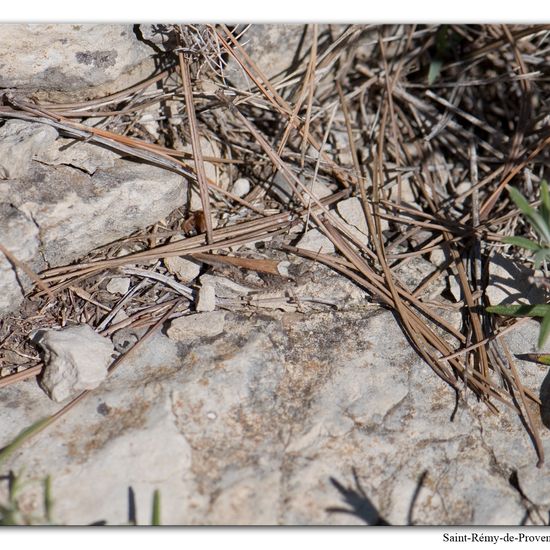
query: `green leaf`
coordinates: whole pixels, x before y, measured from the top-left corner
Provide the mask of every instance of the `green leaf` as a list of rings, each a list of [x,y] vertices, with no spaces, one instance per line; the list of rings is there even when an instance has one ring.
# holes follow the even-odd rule
[[[523,248],[534,251],[538,251],[542,249],[541,245],[527,238],[521,237],[511,236],[513,237],[507,237],[503,238],[503,243],[511,244]]]
[[[540,250],[534,255],[533,261],[535,270],[536,269],[538,269],[546,259],[546,258],[550,256],[550,249],[545,248]]]
[[[547,243],[550,243],[550,230],[544,219],[539,212],[532,207],[527,200],[518,190],[513,187],[507,186],[508,191],[513,201],[521,212],[526,216],[541,239]]]
[[[515,305],[508,305],[501,304],[497,305],[486,307],[486,312],[505,316],[520,317],[545,317],[550,311],[550,304],[539,304],[531,305],[527,304]]]
[[[160,508],[160,493],[158,489],[154,491],[153,497],[152,512],[151,521],[151,525],[156,526],[160,526],[161,522],[160,515],[161,515]]]
[[[25,441],[40,431],[52,422],[53,415],[40,420],[34,423],[20,432],[12,442],[0,450],[0,464],[4,461],[14,452],[23,445]]]
[[[538,343],[538,347],[541,348],[544,344],[550,332],[550,310],[543,318],[541,323],[539,336]]]

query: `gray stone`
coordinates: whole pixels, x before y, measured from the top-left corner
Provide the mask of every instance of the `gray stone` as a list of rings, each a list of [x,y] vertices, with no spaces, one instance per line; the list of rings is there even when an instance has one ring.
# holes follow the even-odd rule
[[[153,223],[163,218],[185,199],[186,184],[181,176],[157,167],[118,158],[113,159],[111,155],[99,155],[93,162],[103,159],[108,164],[104,167],[95,165],[93,176],[84,171],[64,164],[72,164],[67,155],[69,151],[75,155],[77,165],[89,149],[89,144],[75,143],[63,153],[64,165],[52,166],[32,160],[32,156],[40,155],[38,144],[44,154],[51,155],[53,150],[62,147],[64,142],[54,141],[56,133],[46,132],[42,124],[25,123],[27,127],[17,125],[17,131],[25,140],[35,131],[47,137],[38,141],[31,147],[18,152],[20,163],[27,170],[24,176],[5,180],[0,185],[0,201],[11,204],[33,222],[39,229],[40,247],[44,260],[51,265],[58,265],[69,262],[87,253],[94,248],[106,244]],[[1,138],[4,130],[9,136],[15,127],[5,125],[0,131]],[[17,256],[18,250],[12,252]]]
[[[19,120],[7,120],[0,130],[0,179],[9,179],[27,176],[32,170],[32,160],[41,151],[55,143],[58,133],[53,127],[43,124],[32,124]]]
[[[154,72],[153,50],[138,39],[131,24],[102,24],[1,24],[0,29],[0,49],[3,53],[0,88],[16,88],[27,93],[39,91],[51,99],[96,97],[103,94],[111,93],[133,85]]]
[[[216,306],[216,301],[215,288],[211,285],[206,284],[201,286],[198,291],[198,295],[197,299],[196,308],[197,312],[205,312],[214,311]]]
[[[250,181],[246,178],[239,178],[233,183],[232,193],[239,197],[243,197],[247,195],[250,191]]]
[[[100,385],[107,376],[107,370],[112,361],[112,356],[114,349],[112,342],[94,331],[88,324],[74,327],[68,327],[61,330],[50,330],[38,331],[34,339],[35,343],[43,350],[45,368],[41,384],[51,398],[57,402],[61,402],[77,394],[82,391],[94,389]]]
[[[189,341],[202,338],[209,338],[217,336],[223,332],[225,324],[225,312],[219,311],[206,312],[190,315],[186,315],[173,320],[167,330],[168,337],[174,340],[181,341]]]
[[[334,253],[335,249],[334,244],[325,235],[315,228],[307,231],[302,238],[298,241],[297,246],[299,248],[317,253]]]
[[[527,515],[526,502],[509,481],[510,472],[516,467],[528,493],[542,503],[548,501],[541,482],[538,492],[530,488],[548,476],[548,471],[535,468],[532,448],[520,422],[510,424],[506,410],[496,417],[474,400],[455,409],[454,393],[434,374],[411,348],[390,312],[379,310],[369,313],[358,311],[325,312],[312,314],[284,313],[256,316],[227,314],[225,333],[214,340],[197,338],[178,343],[158,334],[143,350],[114,372],[107,382],[75,407],[66,417],[17,451],[4,468],[23,467],[36,479],[51,473],[55,521],[72,525],[104,520],[117,526],[128,521],[128,493],[130,486],[135,499],[138,524],[148,524],[153,490],[161,491],[163,524],[221,525],[362,525],[385,521],[391,524],[468,525],[519,525]],[[33,420],[55,411],[33,383],[27,382],[1,389],[2,403],[7,403],[0,436],[2,446]],[[27,502],[41,503],[39,490],[28,486]],[[508,422],[509,429],[496,430],[495,420]],[[180,318],[192,321],[211,314],[199,314]],[[525,340],[525,333],[517,334],[514,341]],[[521,443],[517,451],[509,447]]]
[[[110,280],[106,287],[107,291],[113,294],[121,294],[123,295],[127,293],[131,282],[131,279],[127,277],[115,277]]]
[[[338,212],[345,221],[355,227],[365,235],[369,233],[365,215],[359,198],[352,197],[338,202],[337,207]]]
[[[0,200],[0,243],[18,260],[27,264],[31,267],[36,267],[38,259],[37,257],[40,243],[38,233],[38,228],[30,217],[13,206]],[[29,289],[30,281],[24,272],[17,268],[0,252],[0,315],[16,309],[22,303],[25,292]],[[0,182],[0,191],[3,184]]]
[[[176,276],[181,282],[188,283],[196,278],[200,274],[201,268],[200,264],[192,260],[177,256],[173,257],[168,257],[163,259],[164,264],[170,273]]]
[[[54,142],[48,141],[34,154],[33,159],[45,164],[53,166],[65,165],[80,169],[92,175],[93,175],[98,168],[110,168],[114,166],[116,160],[120,158],[118,154],[105,148],[89,143],[82,143],[77,140],[59,138]]]

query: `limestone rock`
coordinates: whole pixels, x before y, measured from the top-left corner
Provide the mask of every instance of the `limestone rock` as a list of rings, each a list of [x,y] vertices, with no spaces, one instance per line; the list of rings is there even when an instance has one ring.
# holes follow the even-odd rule
[[[504,408],[497,417],[474,400],[455,409],[455,394],[424,364],[408,343],[391,312],[380,310],[368,313],[348,310],[310,314],[274,313],[250,316],[227,313],[225,333],[214,340],[174,341],[160,334],[109,378],[100,391],[79,403],[55,428],[36,437],[10,457],[4,468],[23,467],[36,479],[52,473],[56,522],[72,525],[104,520],[117,526],[128,522],[128,487],[132,488],[139,524],[148,523],[152,493],[157,488],[162,493],[162,524],[223,525],[362,525],[384,521],[393,525],[520,525],[533,505],[548,506],[545,484],[549,466],[537,470],[532,445],[521,421]],[[25,383],[0,389],[4,421],[0,429],[0,445],[6,445],[23,427],[55,410],[35,384]],[[507,335],[514,354],[536,345],[538,323],[530,321]],[[528,502],[509,481],[514,469]],[[528,386],[542,382],[545,373],[533,371]],[[182,318],[190,321],[212,314],[198,314]],[[544,446],[550,447],[548,432],[542,432]],[[33,493],[39,506],[40,492]]]
[[[59,134],[53,127],[43,124],[30,124],[24,120],[7,120],[0,130],[0,179],[9,179],[27,176],[32,169],[32,159],[43,150],[53,144]]]
[[[334,253],[335,249],[334,244],[325,235],[315,228],[307,231],[301,239],[297,242],[297,247],[317,253]]]
[[[88,324],[59,330],[50,330],[40,331],[36,334],[35,341],[43,351],[44,355],[45,370],[41,382],[48,395],[56,402],[60,402],[74,396],[84,390],[96,389],[107,376],[107,370],[112,361],[112,356],[114,349],[111,341],[95,332]]]
[[[200,274],[201,268],[200,264],[192,260],[177,256],[173,257],[168,257],[163,259],[164,264],[170,273],[171,273],[184,283],[188,283],[196,278]]]
[[[115,277],[110,280],[106,287],[107,291],[113,294],[119,294],[123,295],[127,293],[131,282],[131,279],[127,277]]]
[[[173,320],[167,330],[167,334],[171,339],[179,341],[189,341],[202,338],[210,338],[218,335],[223,332],[225,324],[225,312],[219,311],[211,311],[209,312],[199,313],[192,315],[186,315]]]
[[[63,153],[63,165],[53,166],[36,161],[32,157],[54,156],[53,151],[62,149],[65,140],[55,141],[57,134],[44,124],[18,123],[0,127],[0,144],[4,136],[19,136],[28,146],[16,151],[14,165],[21,167],[14,172],[21,175],[4,180],[0,185],[0,202],[11,204],[37,226],[43,260],[54,266],[69,262],[97,247],[109,243],[134,231],[156,222],[170,213],[177,204],[184,201],[186,186],[181,176],[163,169],[143,163],[132,162],[111,154],[99,155],[91,160],[87,171],[94,171],[93,175],[71,166],[72,162],[68,156],[69,152],[75,157],[75,165],[82,167],[81,161],[85,158],[91,145],[76,142]],[[39,133],[40,139],[32,140],[33,132]],[[17,256],[18,248],[12,251]],[[4,222],[0,218],[0,229]]]
[[[341,217],[349,224],[355,227],[364,234],[368,235],[369,232],[365,216],[361,202],[357,197],[352,197],[347,199],[339,201],[337,204],[337,210]]]
[[[28,264],[31,268],[37,266],[39,261],[37,257],[40,244],[38,232],[38,228],[31,218],[7,202],[0,201],[0,243],[19,260]],[[25,293],[30,285],[29,279],[20,269],[16,269],[8,259],[0,252],[0,315],[16,309],[21,303]],[[0,182],[0,191],[3,184]]]
[[[149,76],[154,71],[153,50],[138,39],[131,24],[102,24],[4,24],[0,26],[0,48],[3,53],[0,80],[0,88],[14,88],[28,92],[40,91],[51,99],[97,97],[102,94],[108,94],[130,86]]]
[[[214,311],[216,306],[216,300],[215,289],[213,285],[205,284],[200,287],[198,291],[198,295],[196,307],[197,312],[207,312]]]
[[[250,181],[246,178],[239,178],[233,183],[232,193],[239,197],[243,197],[247,195],[250,191]]]

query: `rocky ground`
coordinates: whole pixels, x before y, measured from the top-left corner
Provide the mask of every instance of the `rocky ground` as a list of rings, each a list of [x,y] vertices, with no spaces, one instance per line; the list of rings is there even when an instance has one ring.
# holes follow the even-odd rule
[[[301,210],[292,210],[298,192],[282,167],[270,175],[268,188],[262,177],[268,155],[252,142],[234,143],[233,119],[221,111],[208,119],[212,82],[195,77],[195,98],[206,101],[200,142],[207,179],[216,184],[211,214],[216,247],[205,242],[204,211],[192,162],[176,165],[175,159],[195,156],[189,135],[172,130],[185,122],[179,92],[171,95],[151,83],[109,115],[100,98],[130,88],[165,66],[159,62],[178,45],[168,26],[155,25],[1,25],[0,44],[10,45],[0,83],[5,90],[0,133],[0,244],[6,252],[0,261],[0,448],[5,448],[25,429],[77,399],[69,411],[0,460],[0,503],[6,501],[15,475],[27,481],[16,499],[20,521],[44,523],[42,479],[51,476],[52,522],[63,525],[149,523],[154,490],[160,491],[163,524],[189,525],[548,525],[550,511],[549,464],[538,459],[550,455],[550,386],[546,367],[520,358],[537,350],[539,322],[522,319],[495,340],[496,326],[485,318],[483,332],[490,340],[490,375],[480,375],[479,359],[460,351],[480,340],[473,329],[480,304],[542,302],[545,292],[530,283],[531,267],[498,243],[499,224],[484,226],[483,286],[464,286],[459,250],[468,269],[475,261],[457,245],[471,208],[462,195],[472,193],[474,177],[464,180],[471,158],[452,167],[437,147],[430,158],[405,166],[388,161],[386,199],[397,201],[377,218],[379,241],[389,248],[390,268],[404,304],[420,307],[417,319],[404,314],[392,292],[372,291],[387,276],[381,267],[367,279],[359,261],[378,262],[360,192],[345,179],[354,161],[343,117],[326,145],[333,163],[329,170],[308,151],[309,170],[299,171],[301,140],[284,159],[310,186]],[[274,81],[281,72],[304,75],[318,45],[305,27],[273,25],[248,28],[246,50]],[[253,94],[254,82],[230,55],[223,74],[251,105],[248,118],[268,127],[270,112]],[[437,185],[447,200],[456,199],[443,217],[410,218],[398,218],[395,205],[435,201]],[[349,35],[346,26],[330,26],[345,47],[338,60],[345,64],[359,47],[372,48],[368,31]],[[438,351],[422,355],[409,324],[419,318],[440,340]],[[321,76],[332,71],[338,40],[319,52],[317,70]],[[126,135],[181,152],[178,157],[121,140]],[[415,181],[420,164],[433,178],[431,192]],[[438,370],[446,349],[461,352],[460,361]],[[38,39],[50,53],[44,59],[32,57]],[[479,145],[502,159],[496,140]],[[428,28],[416,30],[419,41],[436,34]],[[89,108],[82,127],[70,122]],[[455,229],[439,227],[456,214]],[[365,112],[373,131],[380,118]],[[537,182],[540,174],[530,163],[526,169]],[[528,51],[525,58],[536,67],[536,52]],[[35,103],[20,103],[23,91]],[[430,241],[448,232],[454,239]],[[471,379],[486,383],[486,395]],[[105,133],[85,134],[93,126]],[[483,172],[491,162],[479,160]]]

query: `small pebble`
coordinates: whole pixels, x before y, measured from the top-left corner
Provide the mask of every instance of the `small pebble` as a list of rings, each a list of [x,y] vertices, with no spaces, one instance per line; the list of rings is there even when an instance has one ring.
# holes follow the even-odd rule
[[[215,289],[213,285],[207,284],[203,284],[198,291],[198,297],[196,307],[196,312],[206,312],[215,311],[216,301]]]
[[[250,191],[250,183],[248,179],[244,178],[238,178],[234,183],[232,190],[233,194],[239,197],[243,197],[247,195]]]
[[[131,283],[131,279],[127,277],[122,278],[112,278],[107,285],[106,289],[109,293],[114,294],[119,294],[123,295],[127,293]]]

